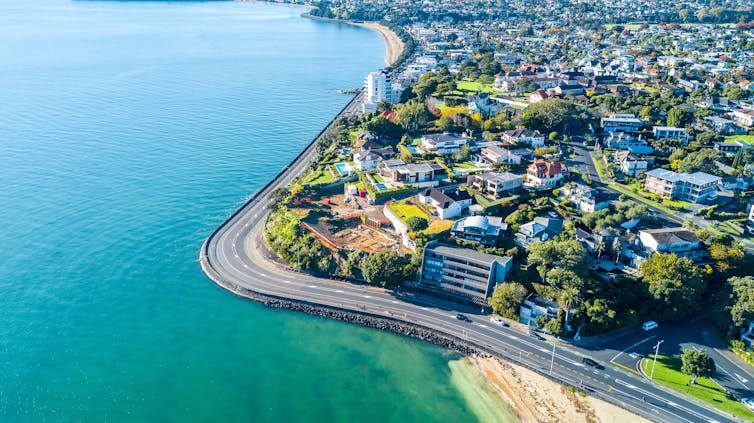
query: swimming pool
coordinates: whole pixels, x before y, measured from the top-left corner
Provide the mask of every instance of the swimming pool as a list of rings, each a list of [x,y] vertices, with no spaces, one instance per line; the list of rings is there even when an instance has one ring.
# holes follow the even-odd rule
[[[387,189],[387,186],[385,184],[381,183],[376,183],[375,186],[378,190],[382,191]]]
[[[349,149],[344,149],[341,153],[340,155],[345,157],[346,156],[350,155],[351,154],[351,150]]]
[[[342,163],[335,163],[334,165],[341,176],[346,176],[351,175],[353,171],[349,164],[340,162]]]
[[[407,146],[406,148],[413,154],[420,154],[420,153],[417,147],[413,146]]]

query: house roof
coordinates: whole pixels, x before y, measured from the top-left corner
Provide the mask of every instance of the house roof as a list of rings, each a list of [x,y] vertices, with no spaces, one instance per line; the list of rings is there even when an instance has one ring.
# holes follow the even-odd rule
[[[466,140],[462,135],[455,133],[443,133],[441,134],[430,134],[422,136],[422,139],[427,141],[430,144],[435,145],[440,144],[462,140]]]
[[[446,209],[451,206],[454,202],[470,200],[471,196],[468,192],[460,190],[452,190],[444,191],[433,188],[427,188],[422,192],[422,196],[431,198],[432,200],[436,202],[441,209]]]
[[[564,162],[549,162],[540,160],[529,165],[528,170],[532,170],[537,174],[545,174],[549,176],[553,176],[558,175],[562,173],[567,173],[567,169]]]
[[[428,246],[425,248],[443,255],[461,257],[489,265],[497,261],[504,264],[512,260],[511,257],[505,256],[498,256],[477,251],[472,249],[453,247],[441,244],[436,245],[438,246]]]
[[[641,230],[640,233],[644,233],[652,237],[659,245],[672,244],[682,242],[696,243],[701,241],[700,240],[695,233],[687,229],[680,227],[675,227],[673,228],[665,228]]]
[[[516,138],[539,138],[545,136],[537,130],[531,130],[523,128],[525,129],[508,130],[503,133],[509,137]]]

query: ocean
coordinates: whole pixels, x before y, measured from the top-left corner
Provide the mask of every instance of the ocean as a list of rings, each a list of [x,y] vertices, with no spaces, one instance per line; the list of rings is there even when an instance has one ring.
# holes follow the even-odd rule
[[[221,290],[204,277],[196,260],[201,241],[229,214],[292,159],[349,99],[336,90],[359,87],[366,73],[384,66],[385,47],[380,36],[368,29],[301,18],[302,8],[234,2],[156,2],[132,1],[4,0],[0,6],[0,244],[5,246],[0,265],[0,421],[101,421],[430,422],[513,421],[505,408],[480,410],[480,396],[494,396],[470,366],[450,351],[396,335],[301,314],[269,309]]]

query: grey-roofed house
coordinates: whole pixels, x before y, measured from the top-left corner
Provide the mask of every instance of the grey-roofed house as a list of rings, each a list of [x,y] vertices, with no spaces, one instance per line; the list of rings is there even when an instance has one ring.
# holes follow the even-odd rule
[[[434,188],[429,188],[418,194],[418,200],[422,203],[427,204],[433,208],[438,217],[442,219],[448,219],[460,216],[466,208],[473,203],[473,199],[467,191],[457,190],[447,190],[445,191]]]
[[[749,146],[741,141],[728,141],[726,142],[718,142],[714,143],[714,149],[720,151],[729,156],[734,156],[740,151]]]
[[[382,161],[378,167],[378,172],[384,177],[396,182],[419,187],[436,186],[440,183],[436,177],[438,174],[437,167],[427,163],[415,163],[405,164],[402,160],[394,159]]]
[[[523,129],[508,130],[503,132],[503,140],[512,144],[516,144],[521,142],[526,143],[532,148],[543,147],[545,143],[545,135],[536,130],[530,130],[525,128]]]
[[[471,175],[467,178],[467,184],[482,193],[496,199],[504,197],[511,193],[521,188],[523,184],[523,176],[505,172],[501,173],[491,172],[481,174]]]
[[[447,155],[452,154],[460,150],[460,148],[469,141],[462,135],[455,133],[444,133],[440,134],[432,134],[421,136],[421,149],[428,153],[431,153],[441,155]]]
[[[524,224],[520,226],[514,238],[514,242],[524,248],[533,242],[546,241],[561,233],[563,228],[563,220],[540,217],[536,217],[533,221]]]
[[[503,282],[513,266],[511,257],[503,257],[484,253],[470,249],[454,247],[442,244],[437,241],[432,241],[424,247],[422,263],[418,278],[418,288],[450,296],[485,306],[496,285]]]
[[[639,231],[639,240],[648,253],[673,253],[681,257],[685,257],[694,260],[702,258],[706,256],[706,251],[697,235],[692,231],[682,227],[675,227],[673,228],[649,229]]]
[[[618,197],[610,191],[603,188],[594,188],[584,184],[574,182],[565,185],[561,190],[561,195],[572,203],[578,210],[590,213],[609,207],[611,201]]]
[[[457,238],[474,241],[490,246],[495,246],[500,238],[501,233],[507,230],[508,226],[501,217],[493,216],[482,216],[477,215],[466,217],[455,222],[450,232]]]
[[[643,120],[635,117],[635,115],[629,114],[614,114],[610,117],[601,118],[601,125],[605,132],[617,132],[636,133],[645,125]]]

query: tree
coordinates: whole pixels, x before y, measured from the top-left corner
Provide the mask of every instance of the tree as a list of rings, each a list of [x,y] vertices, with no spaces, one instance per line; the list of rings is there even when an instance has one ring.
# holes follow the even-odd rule
[[[690,384],[696,384],[696,377],[709,375],[715,372],[715,364],[713,359],[708,354],[707,350],[684,349],[681,357],[682,363],[681,372],[685,374],[693,376],[693,378]]]
[[[376,116],[364,125],[364,130],[372,132],[379,137],[389,139],[396,140],[400,138],[402,131],[402,127],[392,122],[383,116]]]
[[[668,112],[667,119],[667,125],[673,127],[685,127],[687,123],[691,123],[691,115],[685,108],[674,107]]]
[[[558,298],[558,302],[561,308],[561,310],[565,310],[565,318],[564,322],[567,327],[569,323],[569,317],[570,309],[581,301],[580,293],[578,289],[574,287],[567,287],[562,290]]]
[[[565,323],[563,311],[559,311],[556,317],[549,320],[544,324],[544,328],[552,335],[559,336],[565,333]]]
[[[520,305],[522,304],[528,292],[524,286],[514,281],[509,283],[502,283],[497,285],[493,293],[492,297],[488,298],[488,303],[496,313],[502,316],[513,319],[518,319]]]
[[[396,111],[396,123],[403,127],[407,131],[416,131],[422,128],[426,128],[434,118],[427,108],[423,101],[412,100],[406,103],[398,105]]]
[[[712,174],[720,174],[721,172],[715,162],[724,158],[724,154],[717,150],[710,148],[702,148],[702,149],[689,153],[678,165],[678,171],[684,173],[691,173],[699,171]]]
[[[708,248],[711,258],[715,261],[715,265],[718,271],[724,274],[739,266],[743,260],[745,255],[743,250],[738,245],[731,246],[718,242],[713,242]]]
[[[409,263],[407,258],[399,256],[395,251],[387,251],[368,255],[362,260],[360,268],[364,277],[367,282],[384,287],[398,285],[404,281],[405,272],[404,271],[404,266]]]
[[[672,253],[656,253],[646,260],[641,267],[643,281],[648,284],[649,291],[657,302],[657,313],[668,319],[681,319],[688,316],[698,307],[699,301],[706,285],[700,270],[690,259],[679,257]]]
[[[427,219],[420,217],[414,216],[410,216],[406,222],[411,232],[417,232],[425,229],[428,227],[428,223]]]
[[[735,277],[735,276],[730,278],[724,283],[721,291],[713,308],[713,316],[720,327],[728,330],[741,328],[747,325],[750,321],[754,320],[754,276]]]
[[[544,282],[549,269],[556,267],[560,267],[566,270],[570,270],[577,274],[581,274],[585,272],[586,264],[587,252],[583,245],[576,240],[567,240],[563,241],[554,239],[541,242],[534,242],[527,247],[528,257],[530,263],[535,265]]]
[[[584,289],[584,280],[573,271],[562,267],[554,268],[548,271],[546,276],[546,280],[550,285],[559,290],[570,288],[572,288],[580,291]]]
[[[521,124],[531,129],[536,129],[549,134],[550,132],[557,131],[569,126],[576,127],[581,126],[582,120],[573,104],[567,100],[557,99],[546,99],[540,102],[532,104],[527,107],[522,114],[520,120]]]
[[[589,318],[589,323],[592,327],[592,330],[597,333],[603,333],[611,328],[615,323],[616,312],[612,307],[612,305],[607,299],[598,298],[587,304],[586,310],[586,314]]]

